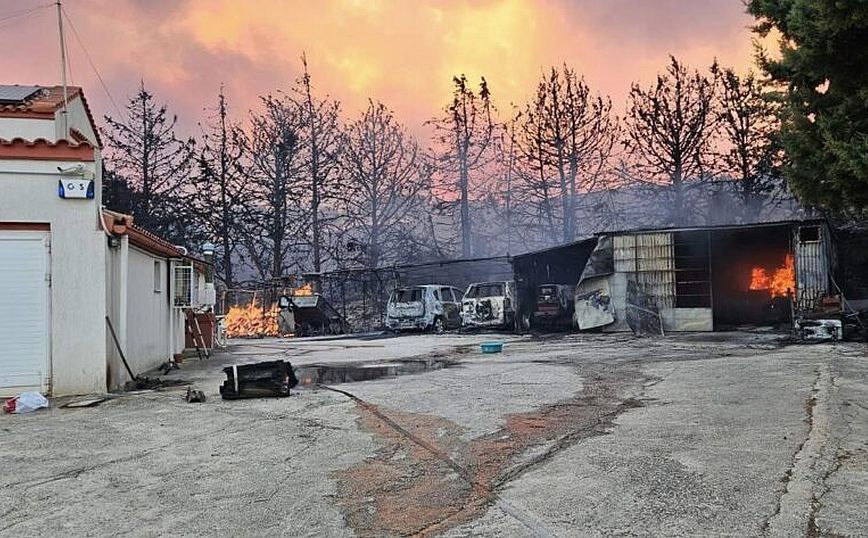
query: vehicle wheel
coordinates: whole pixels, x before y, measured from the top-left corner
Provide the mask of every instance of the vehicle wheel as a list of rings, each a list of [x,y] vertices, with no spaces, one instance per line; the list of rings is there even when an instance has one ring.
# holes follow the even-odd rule
[[[437,334],[441,334],[445,332],[446,328],[445,322],[442,317],[436,317],[432,325],[433,332]]]

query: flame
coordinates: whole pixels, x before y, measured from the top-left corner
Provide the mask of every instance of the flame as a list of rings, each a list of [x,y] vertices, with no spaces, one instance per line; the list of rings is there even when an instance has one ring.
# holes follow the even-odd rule
[[[787,297],[795,288],[795,275],[794,258],[792,254],[788,254],[785,259],[784,264],[770,273],[764,268],[760,267],[753,267],[751,273],[750,290],[769,290],[771,297]]]
[[[279,307],[275,304],[267,311],[253,302],[244,307],[238,306],[231,306],[225,317],[226,335],[231,338],[246,337],[279,336],[278,318]]]
[[[294,290],[293,293],[294,296],[310,296],[314,295],[312,283],[308,282]]]

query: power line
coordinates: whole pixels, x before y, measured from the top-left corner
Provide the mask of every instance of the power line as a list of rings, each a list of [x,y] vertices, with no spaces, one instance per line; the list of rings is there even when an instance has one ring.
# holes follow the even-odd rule
[[[62,8],[63,15],[70,27],[77,42],[81,48],[90,66],[94,72],[103,90],[115,109],[119,116],[123,117],[124,114],[113,97],[100,73],[92,59],[79,34],[76,27],[65,8]]]
[[[0,27],[10,25],[14,22],[27,17],[42,9],[53,7],[53,3],[39,5],[29,9],[21,10],[10,12],[0,17]]]
[[[0,17],[0,22],[13,19],[19,17],[23,17],[35,12],[41,9],[51,7],[55,5],[52,3],[48,3],[46,4],[39,5],[32,8],[14,11],[6,14]]]

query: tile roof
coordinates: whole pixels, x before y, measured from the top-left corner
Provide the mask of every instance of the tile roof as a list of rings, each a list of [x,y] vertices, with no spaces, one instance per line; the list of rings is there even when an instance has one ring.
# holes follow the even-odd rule
[[[30,140],[17,137],[10,140],[0,138],[0,159],[27,160],[83,161],[88,162],[95,161],[94,147],[86,141],[79,143],[67,140],[59,140],[54,142],[41,138]]]
[[[63,86],[33,86],[40,91],[19,102],[8,102],[0,103],[0,117],[27,117],[34,118],[53,117],[56,112],[61,109],[64,103]],[[89,121],[96,136],[98,145],[102,148],[102,144],[96,124],[81,87],[75,86],[67,86],[67,102],[71,102],[77,99],[81,99]],[[17,87],[8,85],[0,87],[10,90]]]
[[[102,213],[105,226],[112,234],[129,236],[130,242],[134,245],[150,253],[171,258],[180,258],[190,260],[202,270],[206,262],[188,254],[185,251],[153,233],[135,224],[133,216],[103,208]]]

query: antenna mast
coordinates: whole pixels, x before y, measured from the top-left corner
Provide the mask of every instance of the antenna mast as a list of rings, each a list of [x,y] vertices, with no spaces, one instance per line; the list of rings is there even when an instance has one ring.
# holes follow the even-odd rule
[[[67,62],[62,19],[62,6],[60,0],[56,0],[57,13],[60,43],[61,63],[61,72],[63,92],[62,125],[64,139],[68,138],[69,133],[68,126],[67,104],[68,98],[66,71]]]

